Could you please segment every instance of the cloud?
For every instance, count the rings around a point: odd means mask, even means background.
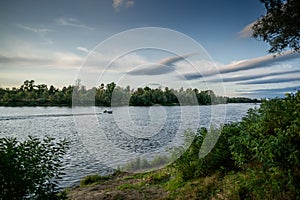
[[[79,46],[75,48],[78,50],[86,53],[89,53],[89,50],[88,49],[84,47]]]
[[[123,3],[123,0],[113,0],[113,4],[112,5],[115,10],[119,10],[119,9]]]
[[[241,95],[244,95],[257,97],[261,98],[262,97],[274,97],[283,96],[287,93],[296,92],[294,91],[300,90],[300,86],[299,85],[297,86],[293,86],[278,88],[270,88],[262,89],[244,90],[236,90],[237,93]]]
[[[204,77],[208,77],[213,76],[219,74],[224,74],[242,71],[269,67],[273,65],[275,63],[293,59],[300,58],[300,53],[295,53],[291,51],[287,51],[280,54],[275,56],[275,57],[272,55],[268,55],[251,59],[249,60],[244,60],[233,63],[226,65],[220,66],[218,70],[204,71],[202,74],[196,73],[183,74],[183,77],[187,80],[192,80]]]
[[[11,56],[1,55],[0,53],[0,63],[7,64],[20,64],[24,65],[29,64],[27,65],[34,64],[41,64],[50,63],[51,61],[51,59],[45,58],[34,57],[26,56]]]
[[[62,26],[68,26],[73,27],[86,29],[93,30],[94,28],[88,26],[82,23],[78,20],[74,18],[69,18],[61,17],[56,19],[55,18],[55,22],[58,24]]]
[[[203,76],[201,74],[197,73],[185,73],[187,74],[183,74],[182,77],[178,77],[181,79],[186,80],[193,80],[201,78],[203,78]]]
[[[52,54],[53,65],[54,65],[60,68],[78,68],[80,67],[83,60],[83,57],[81,57],[75,54],[67,52],[56,52]]]
[[[192,52],[191,54],[187,54],[182,56],[179,56],[169,57],[161,60],[157,63],[148,64],[141,66],[137,66],[140,68],[136,69],[135,69],[127,73],[127,74],[132,75],[160,75],[169,73],[174,71],[175,69],[175,68],[174,64],[179,61],[183,60],[190,56],[194,55]]]
[[[84,62],[84,69],[85,71],[89,71],[91,73],[105,73],[109,72],[116,73],[125,73],[129,70],[132,69],[132,66],[138,66],[143,65],[147,63],[149,63],[145,58],[135,53],[132,53],[121,56],[116,58],[114,54],[106,53],[105,54],[102,52],[100,53],[96,51],[93,51]]]
[[[261,74],[255,75],[242,76],[238,76],[227,78],[223,78],[222,81],[225,82],[236,82],[250,80],[261,78],[270,77],[272,76],[283,75],[291,74],[300,73],[300,70],[290,70],[292,71],[287,71],[273,72]],[[221,80],[219,79],[213,79],[215,80],[211,80],[211,82],[218,82]]]
[[[45,45],[46,44],[53,44],[52,40],[51,40],[45,36],[49,32],[53,32],[54,30],[46,28],[35,28],[28,26],[23,25],[21,24],[17,24],[17,28],[18,27],[24,30],[29,31],[36,34],[40,37],[42,38],[40,39],[44,40]]]
[[[40,33],[51,32],[55,30],[44,28],[35,28],[27,26],[21,24],[17,24],[18,27],[23,29],[26,30],[36,33]]]
[[[112,5],[115,10],[115,11],[119,12],[122,7],[128,8],[133,6],[134,5],[134,1],[132,0],[113,0],[113,1]]]
[[[253,34],[253,29],[252,29],[254,25],[256,22],[257,21],[255,21],[251,23],[246,26],[239,32],[238,31],[238,36],[241,38],[250,38]]]
[[[174,69],[174,68],[170,66],[154,63],[152,64],[148,64],[138,67],[141,67],[141,69],[137,69],[129,72],[126,74],[133,75],[160,75],[169,73],[175,70]]]
[[[41,70],[43,66],[45,68],[49,67],[53,68],[64,69],[76,68],[80,66],[83,59],[83,58],[74,54],[69,53],[65,52],[58,52],[42,54],[38,54],[34,52],[27,52],[25,53],[8,55],[0,54],[0,68],[2,65],[2,69],[10,67],[15,67],[20,68],[21,71],[24,67],[29,67],[33,69],[40,70]],[[34,56],[31,55],[36,55]]]
[[[300,89],[300,86],[290,86],[292,87],[276,88],[261,89],[251,90],[254,92],[258,92],[262,93],[266,92],[277,93],[284,93],[296,91]]]
[[[170,66],[174,64],[174,63],[179,61],[182,60],[186,59],[186,58],[191,56],[196,54],[194,53],[190,53],[188,54],[187,54],[180,56],[169,57],[161,60],[162,61],[159,61],[160,64],[165,65],[170,65]]]
[[[234,63],[221,67],[219,71],[222,74],[234,72],[247,70],[261,68],[268,67],[277,62],[281,62],[287,60],[298,58],[300,58],[300,54],[299,53],[295,53],[291,51],[286,51],[281,54],[274,57],[273,55],[268,55],[252,59],[248,60],[245,60]]]
[[[263,80],[256,80],[244,82],[243,82],[239,84],[246,85],[252,85],[263,84],[280,83],[284,83],[291,82],[300,81],[300,79],[298,76],[297,78],[293,77],[294,78],[290,77],[285,78],[283,77],[277,77],[279,78],[275,78]]]

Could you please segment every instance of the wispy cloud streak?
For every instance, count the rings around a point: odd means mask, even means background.
[[[79,46],[75,48],[79,51],[81,51],[87,53],[90,51],[85,47],[84,47]]]
[[[242,38],[248,38],[252,36],[253,34],[253,27],[256,22],[256,21],[253,22],[244,27],[238,34],[239,37]]]
[[[251,90],[253,92],[262,92],[260,93],[268,92],[272,92],[270,93],[277,92],[290,92],[295,91],[300,89],[300,87],[298,86],[292,86],[292,87],[276,88],[261,89]]]
[[[23,25],[21,24],[17,24],[18,27],[23,29],[26,30],[36,33],[40,33],[51,32],[55,30],[44,28],[35,28],[28,26]]]
[[[275,78],[263,80],[256,80],[244,82],[239,83],[239,84],[246,85],[254,85],[263,84],[280,83],[284,83],[291,82],[300,81],[300,79],[298,76],[297,78],[293,77],[294,78],[290,77],[286,78],[278,77],[279,78]]]
[[[69,18],[61,17],[56,19],[55,18],[55,22],[60,25],[63,26],[68,26],[73,27],[86,29],[91,30],[95,29],[82,23],[78,20],[74,18]]]
[[[292,70],[290,71],[273,72],[269,73],[255,75],[241,76],[240,76],[225,78],[222,79],[223,82],[237,82],[250,80],[262,78],[276,76],[280,75],[295,74],[300,73],[300,70]],[[221,80],[219,79],[213,79],[215,80],[210,80],[210,82],[218,82]]]
[[[49,32],[53,32],[54,30],[46,28],[36,28],[28,26],[23,25],[21,24],[17,24],[17,28],[18,27],[24,30],[29,31],[36,34],[43,40],[45,44],[53,44],[52,40],[51,40],[45,36]]]
[[[204,77],[208,77],[213,76],[219,74],[224,74],[243,71],[261,68],[264,68],[272,66],[275,63],[284,61],[294,59],[300,58],[300,53],[294,53],[291,51],[287,51],[283,53],[274,57],[273,55],[268,55],[248,60],[245,60],[237,62],[222,66],[219,67],[219,70],[205,71],[201,74],[197,73],[191,73],[183,74],[184,79],[188,80],[192,80],[197,79]]]
[[[51,62],[51,59],[43,58],[31,57],[25,56],[27,57],[12,56],[14,57],[2,55],[0,53],[0,63],[11,64],[45,64],[45,63],[47,64]]]
[[[291,87],[275,88],[260,89],[248,90],[236,90],[237,93],[241,95],[253,96],[260,97],[274,97],[283,96],[284,94],[294,92],[300,89],[300,87],[298,86],[289,86]]]
[[[8,55],[0,54],[0,67],[7,67],[20,66],[24,67],[26,66],[34,68],[38,70],[42,69],[42,67],[49,67],[62,69],[64,68],[66,69],[75,68],[79,67],[81,63],[83,58],[74,54],[67,53],[61,52],[55,52],[55,53],[44,55],[40,55],[32,56],[32,54],[28,54],[28,55],[23,54],[22,56],[14,55]]]
[[[179,61],[186,59],[186,58],[191,56],[195,54],[191,53],[189,54],[188,54],[180,56],[169,57],[161,60],[159,62],[146,65],[144,65],[138,69],[133,70],[127,73],[127,74],[132,75],[160,75],[169,73],[174,71],[176,68],[174,64]]]
[[[247,70],[261,68],[267,67],[277,62],[281,62],[287,60],[298,58],[300,58],[300,54],[298,53],[294,53],[291,51],[287,51],[283,53],[274,57],[273,55],[269,55],[256,58],[250,60],[246,60],[224,66],[219,69],[220,73],[223,74],[234,72],[242,71]]]

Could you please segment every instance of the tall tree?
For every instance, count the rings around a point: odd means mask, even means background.
[[[289,48],[295,51],[300,51],[300,0],[260,0],[264,5],[266,9],[266,15],[261,17],[258,21],[254,24],[253,29],[254,30],[253,35],[256,38],[261,39],[266,42],[270,44],[269,53],[281,52],[285,49]]]

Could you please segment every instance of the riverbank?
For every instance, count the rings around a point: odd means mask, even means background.
[[[246,171],[236,172],[229,172],[225,174],[217,172],[213,174],[188,180],[183,180],[174,171],[167,167],[167,168],[153,172],[136,174],[123,173],[115,174],[107,178],[93,182],[92,180],[88,185],[82,184],[74,188],[67,189],[67,198],[70,200],[99,200],[97,199],[110,200],[122,199],[131,200],[156,200],[179,199],[185,200],[202,199],[212,199],[216,200],[227,199],[235,200],[244,199],[265,199],[259,197],[255,192],[253,193],[249,192],[245,186],[245,182],[251,177],[251,173]],[[277,197],[270,195],[270,199],[280,199],[282,196]],[[293,197],[287,195],[284,199],[293,199]]]
[[[93,181],[90,182],[86,185],[81,183],[81,186],[68,190],[68,199],[77,200],[82,200],[114,199],[167,199],[169,195],[168,191],[164,189],[161,183],[154,184],[153,179],[151,177],[151,173],[139,174],[120,173],[109,176],[109,178],[105,178],[101,180]]]
[[[93,182],[92,180],[88,185],[82,184],[76,188],[68,189],[67,192],[68,199],[73,200],[93,200],[104,199],[108,200],[113,199],[124,199],[135,200],[139,199],[143,200],[162,199],[160,200],[173,199],[239,199],[238,188],[233,180],[233,176],[231,175],[223,176],[218,173],[203,178],[199,178],[185,181],[178,177],[168,166],[167,168],[153,172],[136,174],[122,173],[115,174],[107,178]]]

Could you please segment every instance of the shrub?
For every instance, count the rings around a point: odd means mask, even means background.
[[[201,128],[203,129],[198,130],[190,146],[180,157],[173,165],[177,170],[182,179],[186,180],[198,177],[203,177],[212,174],[216,172],[222,172],[225,170],[230,170],[234,168],[234,161],[232,160],[228,142],[226,136],[220,133],[222,129],[217,129],[211,128],[209,131],[205,128]],[[215,145],[208,154],[202,158],[201,155],[203,148],[204,152],[209,150],[211,145]],[[214,139],[211,141],[205,141],[205,138]],[[217,140],[216,144],[214,144],[215,137],[219,137]]]
[[[53,138],[47,137],[43,140],[33,137],[29,137],[27,141],[20,142],[15,138],[0,138],[0,179],[1,183],[0,188],[0,199],[20,200],[21,199],[41,199],[45,200],[50,199],[65,199],[64,195],[58,195],[57,181],[63,173],[61,172],[62,168],[61,160],[68,147],[68,142],[64,140],[55,143]]]
[[[288,194],[291,199],[294,195],[300,198],[300,148],[299,144],[300,140],[300,91],[295,94],[289,94],[283,99],[278,98],[262,102],[260,109],[253,110],[249,110],[248,114],[238,126],[238,131],[228,139],[230,146],[231,153],[237,165],[243,169],[247,169],[258,175],[252,177],[248,180],[250,189],[248,191],[254,191],[255,194],[261,197],[265,195],[274,197],[282,195]],[[263,182],[264,187],[258,186],[257,182]],[[262,173],[264,178],[261,178]]]
[[[190,146],[173,165],[180,176],[184,181],[199,177],[211,176],[217,173],[220,175],[234,173],[238,175],[244,175],[248,178],[240,178],[244,176],[236,176],[238,189],[232,192],[237,192],[241,199],[247,198],[258,199],[300,199],[300,98],[300,90],[295,94],[287,94],[285,98],[281,99],[277,98],[267,101],[263,101],[259,109],[250,109],[247,115],[241,122],[228,124],[219,129],[210,129],[209,132],[203,128],[197,132]],[[201,156],[201,149],[207,150],[211,144],[204,141],[208,138],[213,138],[219,135],[218,141],[214,146],[210,153],[199,159],[199,151]]]

